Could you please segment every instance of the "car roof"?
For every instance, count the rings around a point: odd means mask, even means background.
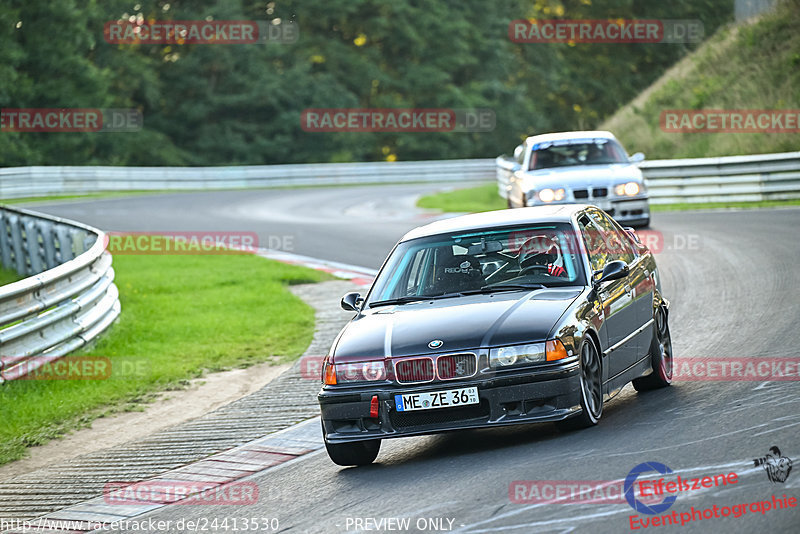
[[[559,204],[512,209],[508,209],[471,214],[442,219],[414,229],[404,235],[401,242],[422,237],[459,232],[526,224],[549,223],[569,223],[574,214],[590,206],[583,204]]]
[[[608,131],[572,131],[568,132],[560,132],[543,134],[527,137],[527,143],[535,143],[573,139],[597,138],[616,139],[612,133]]]

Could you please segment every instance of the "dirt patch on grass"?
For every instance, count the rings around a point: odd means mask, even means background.
[[[78,430],[61,439],[53,440],[44,445],[30,448],[29,457],[0,466],[0,481],[85,454],[140,439],[166,428],[203,415],[260,389],[289,368],[291,364],[274,365],[270,363],[262,363],[251,367],[209,374],[202,378],[191,380],[187,388],[159,393],[154,401],[142,406],[142,411],[124,412],[94,420],[89,428]]]

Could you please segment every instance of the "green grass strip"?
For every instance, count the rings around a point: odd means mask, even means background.
[[[122,308],[122,316],[95,346],[80,354],[107,357],[111,360],[111,377],[101,380],[16,380],[0,385],[0,412],[4,415],[0,429],[0,464],[24,457],[27,447],[42,444],[71,430],[85,426],[94,418],[114,411],[138,409],[156,392],[174,388],[206,372],[247,366],[264,361],[287,362],[300,356],[310,343],[314,330],[314,310],[288,290],[288,285],[332,279],[331,275],[297,266],[291,266],[251,255],[153,256],[115,255],[114,264]]]

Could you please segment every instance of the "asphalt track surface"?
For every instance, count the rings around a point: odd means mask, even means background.
[[[410,518],[410,532],[630,532],[632,509],[627,503],[514,503],[508,491],[517,480],[592,481],[622,480],[640,462],[661,462],[685,478],[737,472],[737,484],[681,494],[668,513],[770,500],[774,496],[800,497],[800,382],[706,381],[675,383],[671,388],[640,394],[628,386],[606,406],[600,425],[583,431],[559,433],[551,423],[384,441],[377,463],[364,468],[339,468],[321,451],[252,477],[262,490],[258,503],[247,506],[169,506],[143,517],[161,520],[227,521],[231,533],[235,517],[242,532],[242,518],[277,518],[280,532],[390,532],[389,525],[375,526],[383,518]],[[655,213],[652,229],[663,234],[657,259],[666,296],[671,300],[671,329],[676,358],[800,357],[800,268],[800,209],[769,210]],[[413,209],[415,195],[434,189],[430,184],[156,195],[41,205],[34,209],[79,220],[111,231],[256,231],[261,241],[289,236],[294,253],[376,268],[402,233],[430,217]],[[799,507],[696,521],[680,526],[651,526],[646,532],[800,532]],[[796,466],[785,483],[770,483],[763,469],[752,464],[775,444]]]

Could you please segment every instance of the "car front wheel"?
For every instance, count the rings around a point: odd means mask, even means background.
[[[371,464],[376,458],[379,452],[381,444],[381,439],[344,443],[330,443],[325,439],[325,446],[330,459],[335,463],[342,466],[359,466]]]
[[[580,369],[581,405],[582,410],[580,414],[565,420],[557,422],[559,428],[566,431],[590,427],[596,425],[602,416],[603,406],[602,379],[602,366],[599,352],[596,345],[591,337],[586,336],[581,347]]]
[[[654,332],[650,349],[651,364],[653,371],[650,375],[638,378],[633,380],[633,386],[638,391],[645,391],[668,386],[672,383],[673,369],[673,361],[671,339],[668,323],[668,316],[664,307],[658,307],[654,316]]]

